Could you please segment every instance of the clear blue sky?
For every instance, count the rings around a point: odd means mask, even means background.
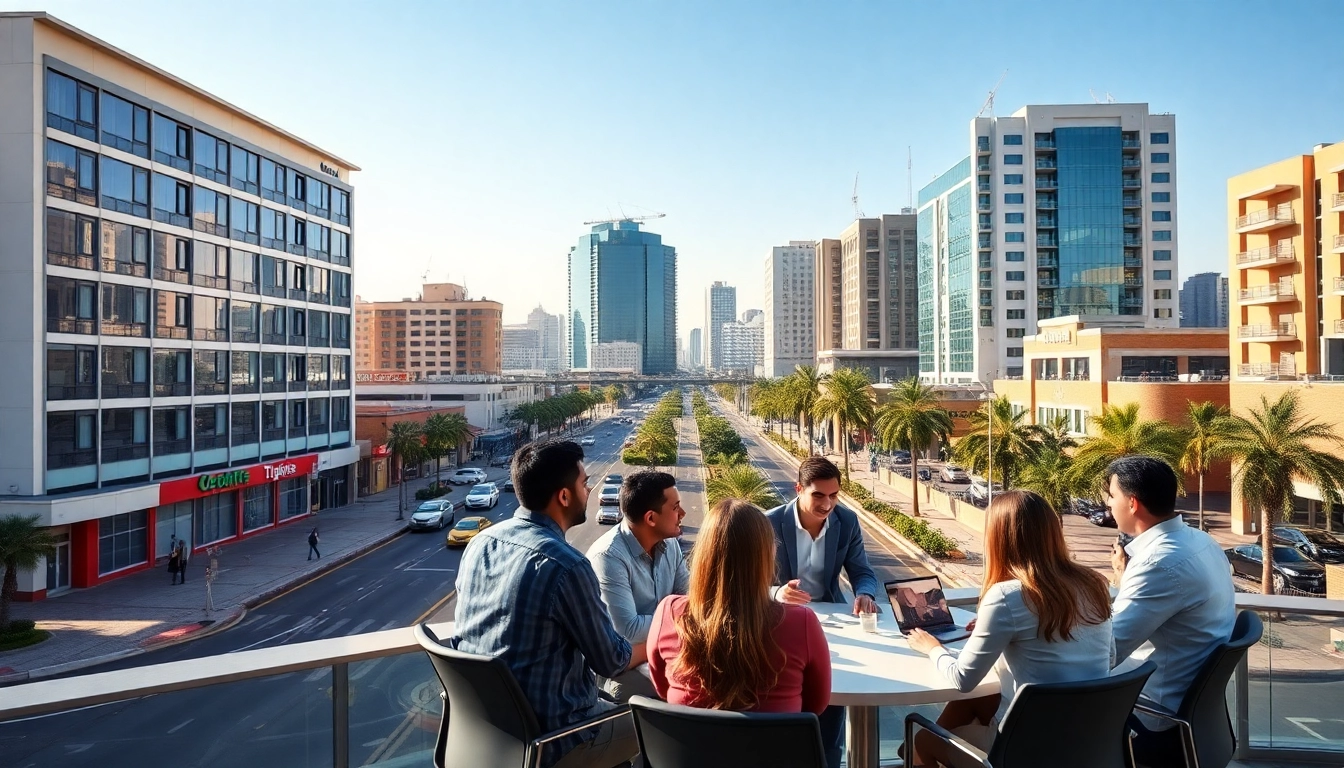
[[[837,235],[852,220],[851,187],[859,171],[861,207],[870,216],[906,205],[906,146],[913,147],[915,189],[965,155],[969,121],[1006,68],[995,111],[1007,115],[1024,104],[1090,102],[1089,89],[1177,115],[1180,274],[1227,270],[1225,179],[1250,168],[1344,138],[1344,93],[1334,39],[1344,22],[1344,1],[985,2],[609,2],[191,2],[90,0],[40,3],[40,7],[364,167],[356,177],[356,291],[368,299],[412,296],[422,274],[466,283],[473,294],[504,301],[507,322],[518,322],[539,302],[554,313],[565,309],[566,255],[590,219],[655,210],[668,215],[650,226],[680,253],[680,331],[703,323],[704,287],[719,278],[739,287],[739,309],[762,304],[764,260],[773,245]],[[0,0],[6,11],[35,8]]]

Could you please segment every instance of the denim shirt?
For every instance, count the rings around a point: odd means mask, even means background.
[[[598,579],[602,599],[610,614],[617,633],[633,644],[646,642],[654,612],[661,600],[670,595],[685,595],[689,589],[689,573],[679,542],[674,538],[662,540],[655,545],[651,556],[637,540],[624,518],[620,524],[593,543],[587,554]]]
[[[593,672],[610,678],[626,670],[631,658],[632,646],[615,631],[599,593],[598,581],[587,559],[566,541],[560,527],[546,515],[519,508],[512,518],[481,532],[470,542],[461,560],[456,586],[458,593],[452,647],[465,652],[500,658],[507,664],[533,708],[543,732],[550,732],[594,714],[599,698]]]

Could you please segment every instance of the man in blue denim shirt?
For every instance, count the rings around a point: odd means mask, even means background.
[[[600,537],[589,549],[587,555],[598,577],[602,599],[608,609],[617,632],[631,643],[644,643],[650,630],[654,611],[662,600],[670,595],[685,595],[689,588],[689,572],[677,537],[681,535],[681,522],[685,515],[673,475],[664,472],[642,471],[625,477],[620,494],[621,522],[612,530]],[[633,695],[658,697],[650,678],[640,670],[632,670],[613,679],[600,679],[602,689],[616,701],[625,702]]]
[[[588,560],[564,540],[565,531],[584,522],[588,493],[582,447],[571,441],[551,441],[527,445],[515,455],[512,476],[521,505],[513,517],[476,535],[467,548],[460,563],[454,645],[460,651],[501,658],[508,665],[546,733],[610,710],[616,705],[599,697],[593,672],[612,678],[645,660],[644,644],[631,645],[616,632],[600,597],[598,581]],[[546,765],[606,768],[632,759],[639,750],[629,716],[559,741],[547,749]]]

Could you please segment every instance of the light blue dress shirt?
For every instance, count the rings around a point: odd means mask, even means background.
[[[617,633],[633,644],[645,642],[651,626],[654,611],[662,600],[669,595],[685,595],[689,589],[689,571],[677,538],[665,539],[654,546],[652,556],[645,551],[623,518],[616,527],[599,538],[588,550],[587,556],[597,577],[602,601],[606,606]]]
[[[1145,642],[1151,642],[1154,652],[1147,658],[1157,665],[1141,695],[1161,710],[1175,713],[1198,671],[1214,648],[1230,639],[1235,621],[1234,590],[1227,558],[1215,540],[1206,533],[1190,527],[1178,515],[1143,532],[1126,546],[1129,556],[1113,606],[1113,622],[1117,659],[1123,661]],[[1155,731],[1172,727],[1168,722],[1140,715],[1146,726]]]

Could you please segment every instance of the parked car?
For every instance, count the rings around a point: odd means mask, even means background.
[[[598,523],[604,525],[611,524],[615,524],[620,521],[621,513],[617,507],[603,506],[599,508],[596,517]]]
[[[444,499],[437,499],[424,502],[412,513],[407,528],[412,531],[423,530],[440,530],[447,525],[454,522],[454,502]]]
[[[493,524],[489,519],[477,516],[471,516],[458,521],[446,536],[446,547],[464,546],[481,531]]]
[[[455,485],[470,485],[485,482],[487,477],[485,471],[479,468],[464,468],[456,471],[450,476],[449,481]]]
[[[942,469],[940,473],[940,477],[943,482],[950,483],[970,483],[970,477],[963,467],[955,464],[947,464]]]
[[[918,480],[926,482],[931,482],[932,478],[932,471],[928,468],[920,468],[917,470]]]
[[[599,501],[600,505],[615,505],[619,504],[619,499],[621,486],[617,484],[606,484],[602,486],[599,495]]]
[[[1344,563],[1344,540],[1324,531],[1297,528],[1286,526],[1277,526],[1272,529],[1272,535],[1275,542],[1293,546],[1309,559],[1319,563],[1333,564]]]
[[[467,509],[482,508],[491,509],[497,504],[500,494],[498,487],[495,483],[486,482],[473,486],[467,494],[464,500],[464,505]]]
[[[909,451],[901,450],[895,450],[891,456],[891,463],[894,465],[908,465],[911,461],[911,454]]]
[[[511,478],[504,481],[500,489],[504,492],[514,493],[515,491],[514,484]]]
[[[583,436],[579,442],[581,446],[591,446],[595,445],[595,438],[591,436]]]
[[[972,476],[970,479],[970,485],[969,492],[972,499],[977,500],[982,500],[987,502],[989,498],[989,486],[985,478],[978,476]],[[994,482],[993,487],[994,493],[1001,493],[1003,490],[1002,483]]]
[[[509,466],[512,461],[512,453],[508,454],[493,457],[489,463],[492,466],[498,467]]]
[[[1089,518],[1094,514],[1106,510],[1105,505],[1092,499],[1080,498],[1074,497],[1065,511],[1066,512]]]
[[[1281,545],[1274,547],[1272,581],[1276,593],[1281,592],[1285,586],[1308,593],[1325,594],[1325,571],[1323,566],[1311,561],[1294,546]],[[1228,558],[1233,576],[1243,576],[1257,580],[1261,578],[1263,571],[1263,558],[1261,545],[1252,544],[1226,549],[1225,554]]]
[[[1101,505],[1096,509],[1087,514],[1087,519],[1093,524],[1101,527],[1116,528],[1117,524],[1112,515],[1109,508],[1104,505]]]

